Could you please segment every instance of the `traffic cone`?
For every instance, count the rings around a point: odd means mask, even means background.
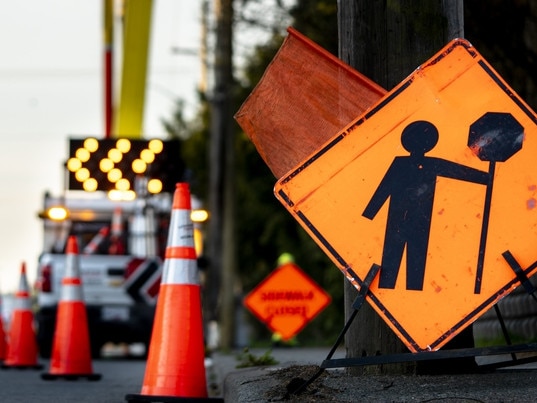
[[[34,325],[34,318],[31,306],[29,287],[26,275],[26,265],[23,261],[21,267],[19,288],[15,295],[15,306],[12,313],[9,334],[9,341],[5,360],[1,368],[17,368],[22,369],[26,368],[41,369],[42,365],[38,363],[38,350]]]
[[[116,206],[112,217],[112,221],[110,235],[110,239],[109,254],[114,255],[122,255],[126,252],[124,243],[122,238],[123,236],[123,225],[122,210],[120,206]]]
[[[86,246],[83,251],[83,254],[87,255],[96,254],[97,251],[100,245],[101,245],[108,235],[110,231],[110,227],[106,226],[102,227],[99,231],[91,240]]]
[[[129,237],[130,246],[129,247],[130,254],[137,256],[157,256],[157,250],[156,223],[154,208],[146,203],[144,200],[139,200],[132,216],[129,229],[130,230]]]
[[[162,277],[143,384],[140,395],[125,395],[128,402],[164,401],[168,402],[189,399],[209,400],[207,391],[204,361],[204,339],[203,334],[200,289],[193,235],[193,225],[190,218],[191,202],[188,183],[178,183],[174,194],[168,238]]]
[[[120,206],[115,206],[114,211],[112,218],[111,231],[111,235],[118,236],[118,237],[122,236],[123,230],[122,210]]]
[[[0,294],[0,361],[2,361],[5,359],[7,351],[7,347],[6,336],[4,329],[2,311],[3,313],[2,306],[2,298]]]
[[[41,375],[42,379],[49,380],[60,378],[73,379],[84,377],[90,380],[99,380],[102,375],[93,373],[91,358],[91,352],[86,309],[83,297],[79,266],[78,246],[75,236],[70,236],[67,243],[65,271],[62,283],[60,299],[58,306],[50,366],[50,371]]]

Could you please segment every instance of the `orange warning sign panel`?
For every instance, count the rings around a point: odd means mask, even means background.
[[[296,265],[292,263],[287,263],[276,269],[245,297],[244,305],[265,324],[273,332],[279,333],[284,341],[289,340],[297,334],[318,314],[330,303],[331,297]]]
[[[358,289],[373,263],[381,266],[380,271],[371,285],[368,301],[411,351],[437,350],[519,284],[515,272],[504,257],[505,251],[512,255],[530,277],[537,269],[537,133],[537,115],[514,92],[473,47],[466,40],[454,40],[384,97],[366,113],[355,120],[296,168],[280,179],[275,188],[276,196],[353,284]]]

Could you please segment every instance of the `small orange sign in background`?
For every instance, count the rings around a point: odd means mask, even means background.
[[[296,265],[292,263],[286,263],[276,269],[245,297],[244,305],[264,323],[273,332],[279,333],[285,342],[297,334],[319,313],[330,303],[331,297]]]
[[[537,268],[537,116],[508,86],[474,48],[465,40],[454,40],[417,70],[363,115],[359,117],[296,168],[280,179],[275,188],[276,196],[353,284],[358,289],[373,264],[381,265],[380,273],[371,285],[368,301],[411,351],[437,350],[518,285],[517,277],[501,254],[508,250],[531,277]],[[404,168],[411,149],[416,151],[421,135],[428,136],[420,151],[423,164],[415,164],[416,171]],[[499,148],[507,147],[506,156],[486,155],[487,142]],[[383,273],[382,260],[387,267],[389,260],[397,265],[394,278]],[[430,198],[418,209],[411,197],[429,193]],[[482,262],[482,272],[476,269]]]

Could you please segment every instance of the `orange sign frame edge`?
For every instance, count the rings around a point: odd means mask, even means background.
[[[346,128],[328,141],[316,152],[281,178],[277,183],[274,189],[274,194],[287,209],[294,212],[295,217],[312,237],[317,239],[323,250],[335,261],[339,264],[348,280],[360,289],[363,282],[343,258],[322,235],[301,211],[293,210],[294,203],[281,187],[303,171],[319,157],[341,141],[348,133],[374,115],[393,99],[402,93],[406,88],[412,84],[414,75],[422,68],[435,64],[458,47],[462,47],[473,58],[480,58],[478,64],[491,78],[533,122],[537,125],[537,117],[529,106],[516,94],[510,88],[510,87],[466,39],[454,39],[434,56],[416,70],[378,102],[368,111],[349,124]],[[465,317],[428,346],[428,350],[438,349],[450,339],[452,334],[476,320],[482,312],[491,307],[520,282],[516,276],[509,282],[472,311]],[[367,297],[374,305],[378,311],[382,311],[389,325],[398,336],[406,341],[405,343],[410,350],[416,352],[425,350],[419,346],[384,306],[374,294],[369,293]],[[523,271],[528,274],[536,269],[533,265]]]

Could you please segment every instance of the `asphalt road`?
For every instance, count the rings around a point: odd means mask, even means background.
[[[53,402],[57,403],[64,402],[99,402],[103,403],[114,402],[125,402],[125,394],[140,393],[145,369],[145,360],[104,359],[93,361],[93,374],[101,374],[101,380],[91,381],[85,378],[80,378],[76,380],[57,379],[53,380],[41,380],[41,374],[47,372],[49,363],[46,359],[39,362],[44,365],[42,369],[16,369],[12,368],[0,370],[0,401],[4,403],[19,402]]]

